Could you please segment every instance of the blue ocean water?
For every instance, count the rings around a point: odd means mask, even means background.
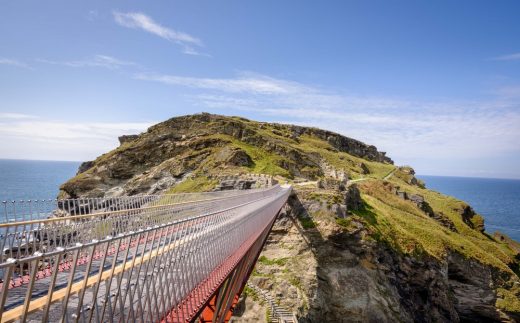
[[[79,162],[49,161],[19,160],[12,160],[0,159],[0,201],[9,200],[48,199],[55,199],[59,190],[59,186],[67,180],[75,175],[80,164]]]
[[[477,178],[449,177],[436,176],[417,176],[421,179],[425,181],[427,188],[449,195],[453,196],[470,204],[476,212],[484,216],[486,231],[490,233],[497,231],[503,232],[517,241],[520,241],[520,180]]]

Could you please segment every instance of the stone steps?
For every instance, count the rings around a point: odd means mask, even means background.
[[[258,295],[264,299],[270,308],[270,316],[267,320],[271,323],[298,323],[296,315],[277,304],[269,292],[262,289],[257,286],[252,284],[248,282],[247,286],[254,290]]]

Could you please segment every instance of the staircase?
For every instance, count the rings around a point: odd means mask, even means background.
[[[259,287],[248,282],[247,286],[252,289],[268,304],[270,311],[270,317],[268,318],[270,323],[298,323],[298,321],[295,314],[278,305],[272,297],[269,292],[260,288]]]

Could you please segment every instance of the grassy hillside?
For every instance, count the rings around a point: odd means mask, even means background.
[[[497,306],[510,312],[520,313],[520,292],[518,282],[520,255],[506,242],[497,240],[483,231],[484,222],[481,216],[473,213],[466,203],[430,190],[413,176],[413,171],[410,167],[397,168],[390,159],[373,147],[328,131],[312,128],[257,122],[241,118],[201,114],[170,119],[153,127],[133,140],[124,143],[118,148],[96,159],[92,167],[62,185],[60,197],[101,196],[113,191],[131,194],[163,192],[174,193],[212,190],[224,176],[252,173],[268,174],[293,183],[310,182],[297,188],[307,199],[323,202],[324,208],[309,213],[308,217],[300,218],[303,229],[320,229],[321,225],[334,226],[349,233],[359,221],[370,233],[363,239],[370,239],[385,245],[400,254],[413,256],[418,259],[432,257],[442,263],[453,252],[495,269],[497,278]],[[345,195],[342,189],[318,187],[312,181],[340,183],[347,177],[357,183],[365,208],[353,210],[345,217],[339,217],[330,209],[344,203]],[[286,261],[262,258],[260,264],[265,265],[270,262],[282,267]],[[403,196],[423,197],[424,202],[417,203]],[[164,183],[158,189],[157,182]]]

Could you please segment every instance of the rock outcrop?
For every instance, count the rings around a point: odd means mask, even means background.
[[[78,175],[85,172],[94,166],[94,161],[85,161],[87,162],[82,162],[79,167],[77,172],[76,175]]]
[[[139,138],[139,136],[137,135],[123,135],[117,138],[119,139],[120,145],[126,144],[125,143],[133,141]]]

